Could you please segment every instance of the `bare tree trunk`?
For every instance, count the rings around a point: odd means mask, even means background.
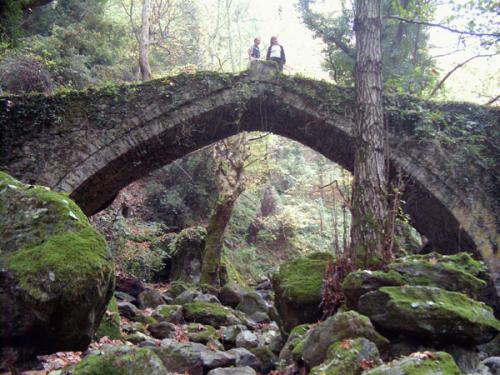
[[[142,20],[141,24],[139,40],[139,65],[141,74],[141,78],[143,81],[147,81],[151,79],[151,70],[149,62],[149,48],[150,38],[149,34],[150,26],[150,22],[149,22],[151,11],[151,0],[143,0],[142,14],[141,16]]]
[[[215,152],[218,162],[216,174],[219,185],[219,195],[207,227],[207,234],[205,248],[203,258],[200,283],[212,286],[216,288],[220,288],[220,274],[223,244],[225,230],[230,220],[235,202],[245,188],[245,180],[244,171],[245,163],[249,156],[248,145],[246,139],[246,133],[240,135],[228,140],[223,141],[215,146]]]
[[[352,209],[351,245],[353,249],[354,263],[356,267],[368,267],[377,265],[383,262],[382,255],[383,251],[385,220],[387,213],[387,184],[385,154],[384,128],[382,98],[382,68],[381,45],[381,0],[356,0],[355,7],[356,63],[355,75],[356,83],[356,103],[354,136],[355,140],[355,155]]]

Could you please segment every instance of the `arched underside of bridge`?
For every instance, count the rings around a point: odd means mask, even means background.
[[[149,82],[141,85],[51,97],[0,98],[0,123],[2,131],[0,167],[25,182],[41,184],[69,193],[89,216],[108,206],[121,188],[158,168],[207,145],[242,131],[259,131],[270,132],[298,141],[351,171],[353,167],[352,111],[353,105],[353,91],[314,81],[283,77],[263,63],[238,76],[202,74]],[[494,269],[499,266],[498,245],[498,194],[489,192],[485,187],[496,186],[495,172],[462,155],[457,163],[451,149],[438,143],[431,134],[427,139],[419,130],[425,129],[428,114],[441,113],[441,122],[436,125],[444,132],[443,124],[459,119],[466,126],[476,123],[484,132],[498,125],[499,112],[471,105],[450,105],[441,107],[409,98],[386,99],[386,115],[388,119],[391,174],[401,170],[407,178],[403,199],[413,226],[428,239],[433,249],[446,253],[468,250],[484,257]]]

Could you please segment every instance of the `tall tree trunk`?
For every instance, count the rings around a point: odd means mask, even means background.
[[[248,158],[249,152],[245,132],[231,139],[223,141],[215,146],[215,153],[218,160],[216,172],[215,171],[219,186],[219,196],[208,223],[206,241],[202,264],[200,283],[209,285],[216,288],[220,288],[220,274],[223,244],[225,230],[230,220],[235,202],[245,188],[244,164]]]
[[[351,230],[351,245],[353,249],[354,264],[358,267],[366,267],[375,266],[383,262],[383,251],[385,220],[387,212],[387,181],[385,157],[385,145],[382,94],[381,21],[381,0],[356,0],[355,7],[356,65],[355,71],[356,87],[356,103],[354,136],[355,140],[355,158],[352,203],[352,210],[353,220]]]
[[[150,38],[149,34],[150,28],[150,22],[149,22],[151,11],[151,0],[143,0],[142,12],[141,19],[142,17],[139,39],[139,65],[141,74],[141,78],[143,81],[147,81],[151,79],[151,70],[149,62],[149,46]]]

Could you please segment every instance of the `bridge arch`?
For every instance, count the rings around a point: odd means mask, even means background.
[[[351,171],[353,166],[353,90],[333,86],[323,82],[281,76],[272,66],[257,62],[250,70],[237,76],[211,73],[185,75],[138,85],[59,95],[54,97],[0,98],[2,139],[0,154],[0,169],[4,169],[25,182],[43,184],[69,193],[89,216],[108,205],[120,189],[158,168],[202,147],[242,131],[266,131],[298,141]],[[415,134],[425,110],[439,111],[445,115],[477,119],[493,126],[498,123],[499,112],[475,106],[451,105],[442,107],[405,97],[386,99],[386,114],[388,119],[391,171],[400,170],[409,177],[403,198],[413,226],[429,239],[431,247],[446,254],[468,249],[488,260],[493,269],[499,266],[498,243],[498,196],[485,191],[484,186],[496,183],[493,171],[479,165],[468,165],[465,175],[438,143]],[[461,182],[471,181],[466,190]]]

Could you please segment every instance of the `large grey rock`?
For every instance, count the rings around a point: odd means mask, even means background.
[[[328,350],[331,344],[341,340],[363,337],[373,342],[384,351],[390,342],[376,331],[368,318],[353,311],[346,312],[340,312],[322,322],[311,331],[307,336],[303,344],[303,350],[302,354],[304,362],[311,367],[317,366],[324,361]]]
[[[190,228],[187,228],[181,231],[170,246],[171,250],[171,268],[170,277],[171,281],[178,280],[191,283],[198,283],[200,278],[203,253],[205,245],[206,230],[202,227],[194,227]]]
[[[287,364],[292,363],[293,359],[293,355],[292,353],[296,346],[300,345],[304,339],[311,326],[310,324],[304,324],[293,328],[290,333],[287,340],[284,345],[279,354],[279,358],[280,362]]]
[[[236,340],[236,346],[240,348],[244,348],[248,349],[253,348],[258,346],[259,342],[257,337],[255,334],[248,330],[244,330],[237,335]]]
[[[417,336],[429,342],[452,343],[467,345],[484,343],[492,339],[500,330],[500,322],[494,317],[492,309],[485,304],[471,299],[463,294],[432,287],[404,286],[402,287],[383,287],[376,291],[370,292],[362,296],[359,301],[359,311],[368,316],[376,325],[393,332]]]
[[[216,328],[223,326],[236,325],[242,323],[235,315],[237,312],[227,307],[217,304],[202,302],[191,302],[193,303],[188,303],[183,306],[183,313],[186,321],[211,325]]]
[[[262,296],[256,292],[250,292],[242,295],[241,300],[237,306],[236,309],[243,312],[249,316],[253,314],[258,312],[267,314],[268,310],[268,306]]]
[[[232,368],[219,368],[209,371],[208,375],[256,375],[256,372],[250,367],[234,367]]]
[[[14,347],[20,353],[38,354],[67,350],[84,350],[94,336],[114,289],[114,266],[111,254],[103,236],[95,231],[82,211],[67,195],[54,192],[44,187],[23,184],[0,171],[0,344],[3,348]]]
[[[228,283],[221,288],[219,292],[219,299],[221,303],[227,306],[234,308],[240,303],[242,297],[242,293],[241,288],[237,285],[232,283]]]
[[[246,326],[242,325],[233,325],[225,327],[224,328],[222,336],[222,341],[225,343],[235,345],[236,341],[236,337],[237,337],[239,333],[247,329]]]
[[[218,298],[214,295],[210,294],[203,294],[196,296],[194,299],[195,302],[201,302],[214,303],[221,304],[221,303]]]
[[[184,319],[183,318],[183,310],[181,305],[158,305],[155,309],[152,315],[158,322],[164,321],[176,324],[182,323]]]
[[[139,315],[140,313],[139,309],[131,303],[129,302],[118,302],[117,305],[120,315],[126,318],[131,319]]]
[[[176,331],[176,327],[174,324],[164,321],[165,322],[161,322],[149,325],[148,328],[149,331],[154,338],[159,339],[171,338],[175,336]]]
[[[178,305],[183,305],[187,303],[193,302],[197,297],[201,295],[201,292],[194,290],[186,290],[181,293],[174,299],[174,303]]]
[[[191,375],[204,375],[203,366],[203,361],[202,361],[199,348],[192,343],[182,343],[169,339],[163,339],[160,347],[150,349],[161,359],[161,360],[168,371],[183,373],[187,372]]]
[[[260,361],[253,353],[248,350],[244,348],[235,348],[228,351],[230,354],[235,356],[235,362],[236,366],[248,366],[258,371],[261,369],[262,365]]]
[[[139,304],[140,309],[150,308],[154,308],[161,305],[165,304],[165,302],[161,294],[158,290],[154,289],[146,289],[138,295],[137,299]]]
[[[491,357],[484,359],[479,365],[475,371],[474,375],[496,375],[500,374],[500,357]]]

